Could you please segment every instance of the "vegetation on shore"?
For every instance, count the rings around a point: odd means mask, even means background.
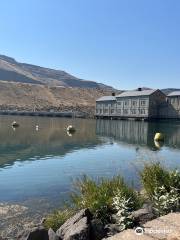
[[[180,173],[176,170],[170,171],[161,166],[160,163],[152,163],[150,164],[146,164],[140,174],[141,183],[142,183],[143,194],[128,186],[121,176],[116,176],[110,179],[100,178],[96,181],[88,176],[84,176],[78,179],[74,182],[74,189],[70,197],[70,204],[64,208],[59,210],[48,216],[44,224],[46,228],[52,228],[56,230],[68,219],[79,210],[87,207],[92,213],[94,218],[99,219],[104,225],[113,221],[111,216],[116,215],[117,223],[122,230],[133,226],[133,219],[131,216],[132,211],[136,210],[142,207],[143,203],[148,202],[151,204],[155,215],[160,216],[173,211],[180,211]]]

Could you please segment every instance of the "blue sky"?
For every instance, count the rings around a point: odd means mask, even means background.
[[[180,87],[180,0],[32,0],[28,1],[22,0],[0,0],[0,53],[13,57],[22,62],[26,62],[48,67],[64,70],[76,76],[84,79],[96,81],[111,85],[120,89],[133,89],[139,86],[145,86],[155,88],[176,87]]]

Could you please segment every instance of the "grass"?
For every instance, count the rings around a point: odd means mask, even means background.
[[[143,187],[145,190],[148,198],[152,199],[154,192],[154,191],[157,187],[161,187],[163,185],[168,186],[169,184],[169,173],[166,169],[161,166],[159,162],[157,163],[145,164],[144,169],[140,172],[140,176]]]
[[[142,200],[137,192],[126,184],[121,176],[116,176],[111,179],[100,178],[96,181],[89,177],[85,176],[84,177],[76,180],[74,185],[75,187],[74,191],[71,195],[71,199],[74,206],[79,209],[85,208],[89,208],[89,209],[94,215],[96,217],[102,220],[102,222],[106,222],[110,221],[110,217],[113,210],[112,203],[113,203],[113,199],[116,195],[117,191],[121,191],[122,195],[126,198],[130,198],[133,204],[132,209],[135,210],[139,208],[142,204]]]
[[[161,163],[155,163],[151,164],[146,164],[143,170],[140,174],[143,187],[144,188],[148,198],[150,199],[153,205],[154,210],[158,216],[160,216],[166,214],[170,212],[179,211],[180,209],[180,172],[176,170],[171,171],[166,169],[159,164]]]
[[[68,208],[65,210],[66,209],[58,210],[57,210],[53,213],[47,216],[47,217],[44,223],[44,227],[47,229],[51,228],[55,231],[67,220],[76,213],[75,212],[73,209]]]
[[[99,219],[104,225],[107,223],[111,223],[111,218],[114,213],[119,217],[119,223],[125,228],[132,224],[129,218],[131,212],[140,208],[144,202],[144,198],[135,190],[127,185],[121,176],[116,176],[110,179],[102,178],[97,179],[97,181],[87,176],[84,176],[75,180],[73,184],[73,190],[70,197],[70,202],[68,206],[66,205],[63,210],[56,211],[47,217],[44,224],[46,228],[51,228],[56,231],[62,224],[79,210],[81,209],[88,208],[95,218]],[[172,211],[180,211],[180,173],[177,171],[170,171],[161,166],[160,163],[153,163],[149,164],[145,164],[144,168],[140,173],[141,180],[143,189],[145,190],[147,199],[151,201],[158,215],[162,215]]]

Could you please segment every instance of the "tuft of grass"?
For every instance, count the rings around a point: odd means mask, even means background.
[[[74,184],[74,191],[71,195],[71,200],[76,209],[89,208],[96,218],[100,218],[103,223],[109,222],[113,211],[113,199],[116,195],[117,191],[121,191],[122,195],[126,198],[130,198],[132,203],[132,210],[138,209],[142,204],[142,200],[138,193],[127,185],[124,181],[122,177],[116,176],[110,179],[100,178],[96,181],[89,177],[85,176],[76,180]]]
[[[157,215],[160,216],[169,213],[169,212],[178,211],[180,210],[180,172],[176,170],[171,171],[164,168],[159,164],[161,163],[151,163],[153,164],[145,165],[145,166],[143,170],[140,174],[142,183],[147,195],[150,199],[153,205],[153,207]]]
[[[61,225],[63,225],[65,222],[67,220],[75,214],[75,211],[73,209],[67,208],[66,210],[62,209],[63,210],[59,210],[53,211],[55,212],[47,216],[47,218],[46,218],[44,223],[43,224],[46,229],[52,228],[55,231],[59,229]]]
[[[166,186],[166,188],[169,184],[169,172],[158,163],[153,163],[149,164],[145,164],[144,168],[140,174],[141,181],[144,189],[145,189],[147,196],[151,199],[153,198],[154,192],[157,187]]]

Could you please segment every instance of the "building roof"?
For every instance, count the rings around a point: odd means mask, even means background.
[[[116,99],[116,97],[114,96],[104,96],[100,98],[95,101],[115,101]]]
[[[137,91],[139,90],[133,91],[126,91],[116,96],[116,97],[120,98],[118,97],[127,97],[142,96],[148,96],[152,94],[156,91],[158,90],[156,89],[151,89],[149,90],[145,90]]]
[[[180,91],[176,91],[172,92],[169,94],[168,93],[168,97],[175,96],[180,96]]]

